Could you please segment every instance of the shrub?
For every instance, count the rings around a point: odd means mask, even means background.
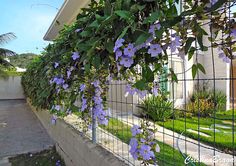
[[[207,117],[213,115],[214,111],[220,111],[225,110],[226,106],[227,98],[226,100],[226,95],[219,91],[207,90],[200,90],[202,91],[194,92],[190,100],[190,104],[189,102],[187,106],[187,111],[194,115],[195,116]]]
[[[147,116],[151,119],[155,121],[165,121],[170,118],[173,117],[172,104],[172,102],[168,101],[168,99],[166,97],[162,96],[155,96],[151,95],[153,96],[148,97],[142,102],[140,107],[142,110],[142,115]]]
[[[195,116],[207,117],[212,115],[214,112],[214,104],[211,102],[205,99],[200,99],[189,103],[187,106],[187,111],[194,115]]]
[[[214,104],[215,102],[215,107],[217,111],[222,111],[226,109],[226,104],[227,100],[226,95],[222,92],[217,90],[214,92],[213,90],[209,90],[203,91],[204,90],[193,93],[191,100],[193,102],[197,100],[198,99],[203,99],[208,101],[206,102],[210,102],[213,106],[214,108]]]

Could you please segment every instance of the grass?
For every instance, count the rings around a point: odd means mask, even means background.
[[[29,154],[25,154],[19,155],[15,157],[9,158],[9,162],[13,165],[11,166],[55,166],[58,161],[61,165],[61,166],[65,166],[65,164],[63,160],[60,157],[56,151],[55,147],[38,153],[33,154],[27,153]]]
[[[199,118],[195,117],[189,118],[179,118],[173,121],[174,120],[169,120],[165,122],[156,122],[160,125],[175,132],[179,133],[186,132],[183,134],[189,137],[197,140],[199,139],[200,141],[212,146],[214,146],[219,149],[222,150],[227,153],[231,153],[232,155],[232,150],[236,148],[236,147],[235,143],[233,146],[232,124],[229,123],[232,123],[232,111],[224,111],[226,112],[222,112],[216,113],[216,118],[214,122],[214,118]],[[203,136],[187,131],[185,132],[185,129],[192,129],[196,131],[198,131],[199,123],[201,128],[202,127],[207,128],[212,127],[213,130],[205,130],[200,128],[199,131],[203,133],[207,134],[212,137],[209,137]],[[217,124],[225,125],[226,126],[231,127],[231,129],[223,129],[216,126],[216,129],[220,130],[220,132],[215,132],[215,141],[214,138],[214,123]],[[234,142],[236,142],[236,136],[235,134]],[[236,134],[236,124],[235,127],[234,131]],[[236,111],[235,114],[234,118],[236,119]],[[224,123],[224,121],[228,122],[229,124]]]
[[[158,161],[158,165],[161,166],[177,165],[179,166],[184,165],[184,159],[180,152],[177,150],[168,145],[158,141],[158,143],[160,147],[160,153],[158,153],[157,152],[156,157]],[[129,142],[132,137],[132,136],[129,124],[125,124],[117,119],[111,118],[109,121],[109,122],[108,126],[101,126],[101,127],[120,139],[122,141],[125,143],[129,144]],[[201,166],[205,165],[201,163],[200,165],[203,165]]]

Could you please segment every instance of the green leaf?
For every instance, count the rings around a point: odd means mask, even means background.
[[[204,68],[202,64],[198,63],[197,66],[200,71],[205,74],[206,74],[205,68]]]
[[[106,41],[105,46],[106,50],[110,53],[114,53],[113,52],[114,43],[111,41],[107,42]]]
[[[195,40],[195,38],[193,37],[189,37],[186,42],[185,47],[185,54],[187,54],[192,44]]]
[[[161,15],[161,12],[160,11],[156,11],[156,12],[151,13],[149,17],[148,17],[144,20],[144,24],[151,23],[153,23],[159,19]]]
[[[193,79],[195,79],[198,69],[197,65],[195,64],[193,64],[192,67],[192,75]]]
[[[137,39],[135,42],[135,45],[139,45],[147,41],[147,39],[152,35],[146,32],[143,32]]]
[[[93,65],[97,70],[99,68],[101,63],[101,59],[99,55],[95,55],[93,58]]]
[[[106,0],[104,10],[104,14],[107,15],[111,15],[112,11],[112,7],[110,1],[111,0]]]
[[[146,86],[146,84],[145,80],[142,79],[138,81],[134,84],[134,88],[135,87],[140,90],[145,90]]]
[[[116,14],[122,18],[128,20],[130,19],[132,15],[131,14],[129,11],[121,10],[117,10],[119,11],[115,11],[115,15]]]
[[[188,60],[191,60],[196,50],[196,48],[195,47],[191,47],[188,53]]]
[[[142,68],[142,77],[145,78],[146,81],[149,82],[153,82],[154,80],[154,74],[150,67],[147,65],[146,66]]]
[[[124,37],[130,27],[131,26],[128,26],[125,28],[124,29],[118,38],[120,39]]]

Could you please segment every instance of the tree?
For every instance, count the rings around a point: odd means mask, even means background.
[[[15,52],[12,51],[8,49],[4,48],[1,48],[0,46],[0,65],[2,67],[7,68],[11,66],[12,66],[8,61],[4,59],[4,57],[9,56],[15,55]],[[16,38],[17,37],[13,34],[15,33],[10,32],[9,33],[1,34],[0,37],[0,45],[1,46]]]

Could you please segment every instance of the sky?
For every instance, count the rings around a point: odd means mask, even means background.
[[[1,10],[0,19],[0,34],[11,32],[15,34],[17,38],[6,44],[0,47],[9,49],[19,54],[22,53],[33,53],[40,54],[43,50],[48,44],[48,42],[43,40],[43,38],[62,4],[64,0],[0,0],[0,12]]]

